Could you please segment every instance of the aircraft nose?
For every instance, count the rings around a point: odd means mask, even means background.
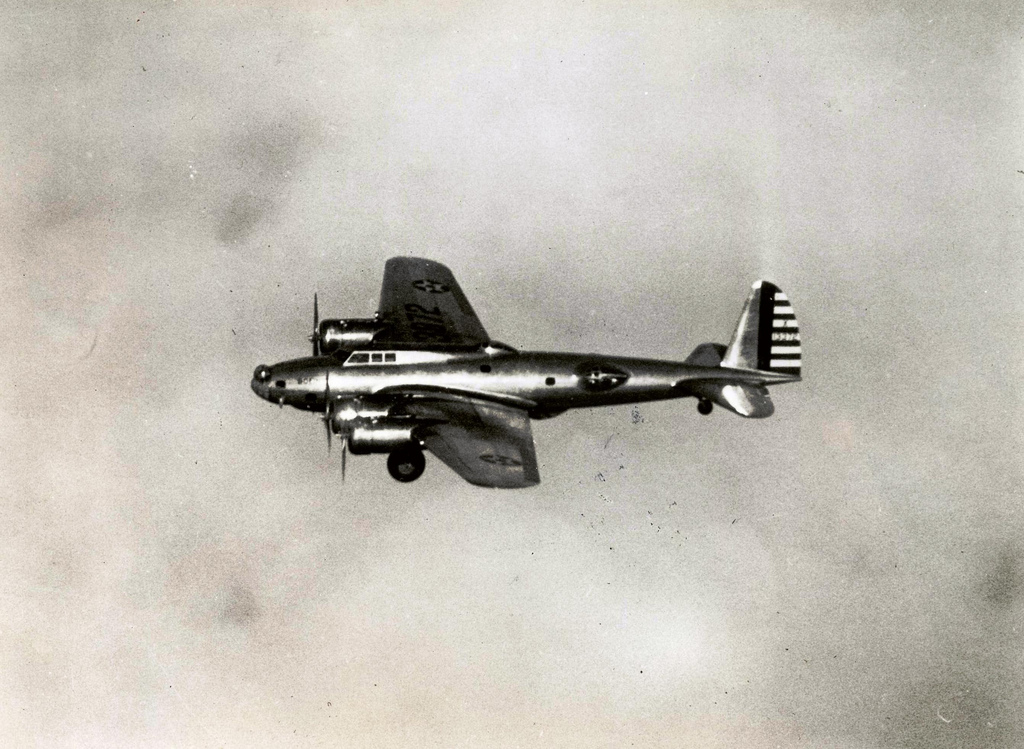
[[[252,390],[261,398],[267,398],[269,388],[269,384],[272,374],[270,368],[265,365],[260,365],[255,369],[251,383]]]

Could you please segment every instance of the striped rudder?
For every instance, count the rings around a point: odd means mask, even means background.
[[[722,366],[735,368],[752,369],[801,377],[801,346],[799,329],[793,308],[787,296],[775,285],[767,281],[758,281],[754,285],[745,305],[732,340],[722,361]]]
[[[801,348],[799,328],[793,308],[786,294],[769,282],[762,282],[760,305],[760,316],[762,321],[771,320],[770,324],[761,323],[759,333],[758,354],[758,369],[772,371],[800,376],[801,370]]]

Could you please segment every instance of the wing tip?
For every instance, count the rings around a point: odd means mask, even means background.
[[[402,255],[398,256],[393,256],[387,259],[385,266],[389,265],[410,262],[410,261],[421,264],[430,265],[448,270],[447,266],[440,262],[432,259],[418,256]]]

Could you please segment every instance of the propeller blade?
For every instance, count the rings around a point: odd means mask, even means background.
[[[343,440],[342,451],[342,480],[344,484],[346,469],[346,463],[347,451],[348,439],[347,435]]]
[[[319,314],[318,313],[318,297],[315,291],[314,298],[314,312],[313,310],[314,321],[313,334],[309,337],[313,345],[313,357],[320,356]]]
[[[332,443],[333,402],[330,397],[329,386],[329,369],[325,371],[325,387],[324,396],[325,400],[323,421],[326,429],[327,435],[328,452],[330,455]]]

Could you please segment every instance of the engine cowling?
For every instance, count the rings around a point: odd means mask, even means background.
[[[415,423],[407,421],[386,421],[353,426],[349,439],[349,450],[354,454],[389,453],[402,446],[414,442],[413,433]]]
[[[390,416],[392,405],[388,403],[377,402],[368,398],[352,398],[331,402],[330,428],[336,434],[343,435],[348,441],[349,450],[354,454],[387,453],[399,447],[413,442],[413,429],[419,424],[408,418]]]
[[[391,410],[391,405],[387,403],[381,403],[365,398],[351,398],[342,400],[332,400],[330,407],[330,425],[334,434],[349,433],[356,425],[363,425],[387,419]]]
[[[375,319],[327,319],[320,322],[318,330],[320,349],[321,354],[329,354],[335,351],[349,349],[366,345],[370,343],[388,327]]]

